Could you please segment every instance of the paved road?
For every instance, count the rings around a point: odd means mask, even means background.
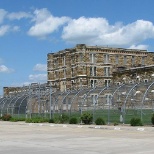
[[[144,128],[132,128],[126,127],[120,128],[120,126],[116,127],[112,126],[107,126],[99,128],[100,127],[91,126],[91,128],[87,128],[90,126],[64,125],[44,124],[43,125],[39,124],[30,124],[18,122],[19,123],[4,122],[0,122],[0,154],[154,154],[154,128],[142,129]]]

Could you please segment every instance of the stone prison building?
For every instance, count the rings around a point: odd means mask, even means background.
[[[48,75],[47,83],[43,84],[37,83],[32,83],[28,86],[18,87],[4,87],[3,91],[5,98],[1,98],[0,103],[1,114],[6,112],[7,113],[13,113],[17,114],[21,113],[25,113],[30,116],[35,113],[44,114],[57,112],[78,111],[82,105],[82,110],[92,110],[93,104],[97,104],[98,108],[102,108],[107,109],[112,100],[112,107],[115,105],[116,109],[122,108],[123,104],[124,104],[132,108],[135,108],[131,106],[134,102],[134,106],[140,108],[143,96],[150,84],[154,82],[154,52],[149,52],[146,50],[131,49],[107,47],[99,46],[88,46],[84,44],[78,44],[73,48],[66,49],[56,52],[52,53],[48,53],[47,58],[47,71]],[[152,102],[149,101],[148,104],[153,103],[153,94],[154,90],[153,89],[149,92],[148,96]],[[126,85],[113,94],[113,91],[124,85]],[[107,89],[101,94],[103,88]],[[77,93],[80,97],[74,97]],[[147,107],[152,108],[153,104],[152,104]],[[140,92],[140,95],[135,95]],[[50,95],[52,92],[52,97]],[[95,89],[95,87],[99,87]],[[80,90],[82,91],[80,94]]]
[[[78,44],[73,48],[66,49],[58,52],[52,53],[47,54],[47,61],[48,81],[52,86],[58,90],[63,91],[77,89],[84,87],[108,86],[112,84],[131,83],[138,82],[142,82],[140,81],[146,82],[152,80],[154,69],[154,53],[146,50],[130,49],[121,48],[117,48],[98,46],[88,46],[84,44]]]

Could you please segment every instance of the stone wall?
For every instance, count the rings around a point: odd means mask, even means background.
[[[56,83],[57,87],[62,90],[64,90],[72,88],[78,88],[82,85],[83,86],[91,86],[90,82],[92,81],[90,80],[96,80],[97,84],[97,86],[105,84],[105,80],[108,79],[112,82],[116,80],[119,81],[118,74],[113,80],[113,75],[112,77],[113,72],[115,72],[120,68],[125,69],[129,69],[133,67],[139,67],[145,65],[150,65],[154,64],[154,58],[153,53],[148,53],[147,51],[143,50],[124,49],[120,48],[111,48],[105,47],[91,46],[87,46],[83,44],[81,44],[71,49],[67,49],[60,51],[56,53],[48,54],[48,82]],[[91,72],[92,68],[90,67],[96,67],[96,75],[91,76]],[[127,73],[121,76],[124,78],[129,75]],[[108,77],[105,72],[106,67],[108,69],[107,71]],[[93,57],[93,62],[91,62],[91,61]],[[61,82],[64,81],[66,82]]]

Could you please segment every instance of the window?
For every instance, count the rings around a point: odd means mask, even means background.
[[[94,80],[91,80],[91,88],[95,88],[96,86],[96,82],[98,81]]]
[[[98,96],[97,94],[93,94],[91,95],[92,101],[92,105],[98,105],[98,98],[97,100]]]
[[[119,57],[120,56],[116,55],[115,64],[118,64],[119,62]]]
[[[142,59],[141,64],[144,65],[145,65],[145,57],[142,57]]]
[[[66,91],[66,82],[65,81],[61,82],[63,83],[62,88],[63,86],[63,91]]]
[[[109,56],[110,55],[106,54],[104,56],[104,63],[107,64],[109,63]]]
[[[83,68],[80,68],[83,70],[83,74],[86,74],[86,66],[83,66]]]
[[[126,65],[127,63],[127,56],[124,56],[124,60],[123,64]]]
[[[75,55],[73,53],[71,56],[71,63],[74,64],[75,62]]]
[[[108,77],[109,75],[110,77],[110,67],[104,67],[104,76]]]
[[[58,59],[54,59],[54,65],[56,69],[58,66]]]
[[[95,54],[90,54],[90,61],[91,63],[95,63]]]
[[[73,80],[71,80],[71,88],[74,89],[75,87],[75,81]]]
[[[60,77],[58,75],[58,71],[55,71],[55,78],[56,78]]]
[[[63,73],[65,79],[66,77],[66,69],[64,67]]]
[[[118,94],[117,97],[117,101],[120,102],[121,101],[120,94]]]
[[[104,80],[105,86],[106,87],[108,87],[111,81],[110,79],[106,79]]]
[[[144,83],[147,83],[148,81],[148,79],[144,79]]]
[[[140,82],[141,79],[140,76],[137,76],[136,79],[137,82]]]
[[[132,62],[131,60],[133,66],[135,63],[135,56],[132,56]]]
[[[131,84],[134,84],[134,80],[128,82]]]
[[[121,82],[117,82],[116,85],[119,86],[121,85]]]
[[[63,65],[65,66],[66,65],[65,60],[65,56],[63,56]]]
[[[106,99],[106,103],[107,105],[111,105],[111,101],[112,95],[111,94],[107,94],[105,95]]]
[[[96,67],[92,66],[90,68],[90,76],[96,76]]]
[[[79,87],[82,87],[82,78],[80,78],[79,81]]]
[[[79,55],[79,61],[82,62],[83,60],[83,54],[81,52]]]
[[[75,72],[74,74],[74,68],[71,68],[72,77],[74,77]]]

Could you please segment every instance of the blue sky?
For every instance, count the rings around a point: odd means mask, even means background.
[[[88,45],[96,45],[120,47],[127,48],[146,49],[149,51],[154,51],[154,1],[152,0],[4,0],[6,1],[1,0],[0,3],[0,96],[2,93],[2,88],[9,86],[20,86],[34,82],[39,82],[41,83],[46,82],[47,76],[46,67],[47,53],[54,52],[67,48],[73,47],[78,43],[84,43]]]

